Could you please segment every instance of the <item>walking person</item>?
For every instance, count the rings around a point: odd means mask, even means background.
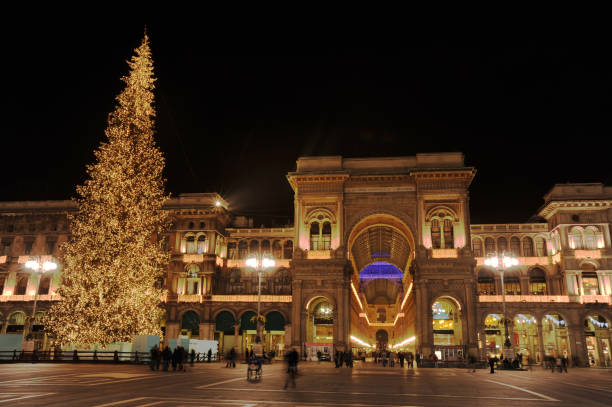
[[[211,361],[212,353],[212,349],[211,351],[210,347],[207,353],[207,360],[209,364]]]
[[[565,373],[568,373],[567,367],[568,365],[568,359],[564,356],[562,357],[561,358],[561,364],[562,368]]]
[[[172,353],[171,362],[173,371],[177,371],[176,370],[178,363],[178,345],[177,345]]]
[[[190,355],[190,366],[192,367],[194,366],[194,362],[196,355],[195,351],[196,350],[192,349]]]
[[[421,360],[420,359],[420,355],[417,351],[416,356],[416,363],[417,367],[420,367]]]
[[[168,371],[169,367],[170,360],[172,359],[172,353],[169,347],[167,346],[166,346],[163,352],[163,356],[162,354],[163,360],[163,371]]]
[[[494,374],[494,370],[495,360],[494,358],[490,357],[488,362],[490,367],[490,373],[493,374]]]
[[[158,349],[157,345],[155,345],[151,348],[150,353],[150,368],[151,370],[155,370],[155,366],[157,359],[157,354],[159,350]]]
[[[291,382],[293,388],[296,388],[295,379],[297,372],[297,367],[299,359],[299,356],[294,347],[293,349],[286,354],[287,368],[287,375],[284,387],[284,389],[287,389],[290,382]]]
[[[235,349],[232,346],[232,348],[230,351],[230,365],[233,369],[234,368],[236,367],[236,357],[237,357]]]
[[[400,364],[400,368],[403,368],[404,366],[404,353],[400,351],[399,353],[398,351],[398,356]]]

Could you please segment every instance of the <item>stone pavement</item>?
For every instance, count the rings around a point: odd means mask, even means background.
[[[596,369],[570,369],[568,374],[551,373],[540,368],[529,371],[502,371],[491,374],[486,370],[478,370],[474,373],[465,369],[416,369],[384,368],[370,364],[358,364],[352,369],[344,368],[336,369],[328,362],[300,364],[296,388],[284,390],[285,368],[282,362],[265,366],[262,381],[258,383],[246,382],[246,364],[233,369],[226,369],[223,364],[199,364],[185,372],[153,372],[146,366],[127,365],[53,364],[0,364],[0,405],[130,407],[143,406],[327,406],[502,406],[520,403],[520,407],[552,405],[569,406],[612,406],[612,371]]]

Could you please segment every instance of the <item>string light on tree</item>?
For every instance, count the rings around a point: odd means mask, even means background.
[[[164,159],[154,140],[154,82],[153,63],[147,34],[128,64],[131,71],[124,79],[125,88],[117,97],[117,106],[109,116],[105,140],[95,152],[95,163],[87,167],[88,178],[83,185],[77,187],[78,213],[71,218],[72,239],[64,246],[64,268],[61,287],[57,290],[64,300],[55,303],[44,323],[60,343],[97,344],[106,345],[112,342],[130,341],[135,334],[162,334],[159,324],[164,312],[160,302],[165,292],[154,283],[163,276],[169,259],[159,238],[168,226],[168,214],[161,209],[166,199],[163,176]]]

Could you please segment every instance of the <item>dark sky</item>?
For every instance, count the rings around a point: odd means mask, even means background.
[[[408,48],[370,43],[357,48],[331,47],[323,41],[296,40],[279,35],[264,42],[247,35],[228,37],[223,33],[149,24],[156,73],[157,139],[167,159],[166,170],[169,192],[220,192],[237,212],[292,216],[293,196],[284,174],[295,169],[295,160],[302,155],[342,155],[348,157],[413,155],[420,152],[462,151],[478,172],[471,188],[472,222],[524,222],[543,204],[542,197],[556,182],[611,182],[610,157],[612,67],[608,45],[584,42],[552,44],[535,39],[514,43],[482,42],[473,44],[438,41]],[[107,117],[121,88],[120,77],[128,72],[125,62],[142,39],[142,26],[108,26],[100,27],[28,27],[4,51],[10,72],[4,75],[1,172],[4,180],[0,189],[0,200],[68,199],[85,176],[85,165],[93,161],[93,151],[102,139]]]

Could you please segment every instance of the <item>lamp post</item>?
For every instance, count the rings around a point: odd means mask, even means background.
[[[25,268],[29,269],[37,274],[37,282],[35,290],[35,294],[32,315],[30,319],[27,330],[24,329],[24,335],[29,334],[34,322],[37,304],[39,287],[42,274],[48,271],[53,271],[57,269],[57,263],[50,261],[43,261],[40,257],[35,260],[30,260],[25,263]]]
[[[276,263],[274,259],[261,255],[254,255],[256,256],[251,256],[246,259],[245,263],[248,268],[255,269],[258,273],[258,293],[257,316],[257,336],[261,342],[260,318],[261,296],[261,283],[262,275],[263,271],[271,268],[275,267]]]
[[[510,268],[518,265],[518,258],[514,254],[505,252],[499,256],[496,254],[488,254],[485,260],[485,265],[493,268],[500,272],[501,278],[502,299],[503,307],[503,314],[505,334],[505,339],[504,346],[508,350],[512,347],[511,342],[509,337],[508,326],[506,315],[505,293],[504,284],[504,271]]]

